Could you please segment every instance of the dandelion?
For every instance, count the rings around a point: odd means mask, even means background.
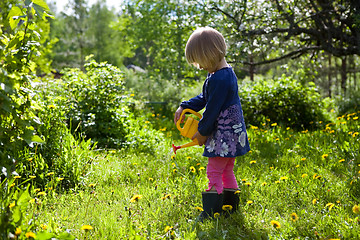
[[[36,194],[39,196],[45,196],[47,194],[44,192],[40,192]]]
[[[270,222],[272,226],[276,229],[280,229],[281,228],[281,224],[277,221],[273,220]]]
[[[203,211],[203,208],[199,207],[195,207],[195,209],[197,209],[199,211]]]
[[[328,205],[327,203],[325,207],[328,207],[330,212],[331,210],[335,205],[334,203],[328,203]]]
[[[248,200],[247,203],[247,205],[249,205],[253,204],[253,201],[252,200]]]
[[[14,176],[14,179],[20,179],[22,177],[20,176],[16,175],[18,176]]]
[[[357,116],[352,119],[354,120],[358,120],[358,116]]]
[[[286,129],[287,131],[290,130],[290,127],[287,127]]]
[[[189,156],[187,156],[186,159],[189,160],[192,158]]]
[[[302,174],[302,176],[300,177],[304,178],[308,176],[308,174]]]
[[[61,177],[60,177],[56,179],[59,181],[61,181],[65,179]]]
[[[241,179],[242,182],[246,182],[248,180],[246,179]]]
[[[29,178],[32,179],[36,178],[36,176],[30,175]]]
[[[243,185],[247,186],[251,186],[252,184],[249,182],[247,182]]]
[[[355,137],[360,134],[359,133],[359,132],[355,132],[351,135],[354,137]]]
[[[339,162],[340,163],[344,162],[346,160],[344,159],[340,159]]]
[[[297,168],[298,168],[301,166],[299,165],[294,166]]]
[[[268,183],[264,182],[260,185],[262,186],[266,186],[267,184]]]
[[[169,199],[171,198],[171,194],[166,194],[163,198],[162,196],[162,200]]]
[[[47,173],[47,177],[48,176],[54,175],[54,172],[51,172]]]
[[[48,105],[48,109],[55,109],[57,107],[54,105]]]
[[[360,214],[360,207],[358,205],[354,205],[354,208],[353,206],[352,211],[356,214]]]
[[[82,230],[88,231],[93,229],[93,227],[89,225],[84,225],[81,227],[81,231]]]
[[[28,232],[25,234],[26,238],[34,238],[35,240],[36,236],[35,233],[32,232]]]
[[[220,213],[216,212],[215,214],[214,212],[214,218],[219,218],[220,217]]]
[[[287,180],[289,178],[285,176],[282,177],[280,177],[280,180]]]
[[[276,124],[278,123],[272,123],[271,126],[273,126],[273,127],[278,125]]]
[[[307,159],[305,158],[301,158],[302,161],[305,161]]]
[[[291,215],[290,216],[292,221],[294,222],[298,220],[298,215],[295,213],[291,213]]]
[[[166,226],[164,230],[165,232],[166,233],[173,229],[173,227],[171,226]]]
[[[43,224],[40,224],[40,227],[44,230],[46,230],[47,229],[47,225]]]
[[[231,211],[233,207],[231,206],[233,205],[223,205],[222,208],[223,211]]]
[[[150,177],[148,179],[149,181],[153,181],[154,179]]]
[[[40,188],[36,188],[35,190],[34,188],[34,192],[39,192],[40,190]]]
[[[203,167],[201,167],[197,170],[202,171],[206,169]]]
[[[273,170],[274,168],[275,167],[270,167],[270,170]]]
[[[173,172],[174,174],[177,173],[177,169],[173,169]]]
[[[249,164],[255,164],[257,162],[254,160],[249,162],[251,163]]]
[[[91,183],[90,185],[89,183],[89,187],[93,187],[92,188],[96,186],[96,184],[95,183]]]
[[[237,194],[241,194],[239,193],[242,191],[238,190],[234,192],[235,196]]]
[[[11,208],[15,206],[15,202],[14,202],[10,204],[9,203],[9,208]]]
[[[196,171],[195,167],[191,166],[190,169],[192,173],[195,173]]]
[[[251,129],[256,130],[259,128],[256,126],[250,126]]]
[[[141,199],[142,199],[142,195],[134,195],[130,200],[130,202],[136,202]]]
[[[316,198],[312,200],[312,204],[315,205],[317,203],[317,199]]]
[[[17,227],[19,228],[16,228],[15,233],[16,236],[19,236],[20,235],[22,231],[21,228]]]
[[[175,155],[172,155],[171,158],[173,161],[175,159]]]
[[[277,184],[279,184],[281,182],[277,180],[277,181],[274,182]]]
[[[324,159],[328,157],[328,154],[323,154],[322,157]]]

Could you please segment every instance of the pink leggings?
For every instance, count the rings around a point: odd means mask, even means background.
[[[224,188],[230,188],[237,189],[238,187],[236,179],[233,170],[235,159],[236,158],[214,157],[208,159],[207,172],[207,176],[209,180],[208,187],[209,188],[205,191],[208,191],[214,186],[219,195],[220,194],[222,193]]]

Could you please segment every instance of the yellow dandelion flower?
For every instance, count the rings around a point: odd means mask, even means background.
[[[171,194],[166,194],[163,198],[162,196],[162,200],[169,199],[171,198]]]
[[[15,231],[15,235],[18,236],[20,235],[22,231],[21,228],[17,227]]]
[[[360,134],[359,133],[359,132],[355,132],[351,135],[354,137],[355,137]]]
[[[246,182],[248,180],[246,179],[241,179],[242,182]]]
[[[58,177],[57,180],[60,181],[64,180],[64,178],[60,177]]]
[[[277,181],[274,182],[277,184],[279,184],[281,182],[277,180]]]
[[[308,174],[302,174],[302,176],[300,177],[304,178],[308,176]]]
[[[196,171],[195,167],[191,166],[190,169],[192,173],[195,173]]]
[[[48,109],[55,109],[57,107],[54,105],[48,105]]]
[[[270,167],[270,170],[273,170],[274,168],[275,167]]]
[[[40,227],[44,230],[46,230],[47,229],[47,225],[43,224],[40,224]]]
[[[32,232],[28,232],[25,234],[26,238],[34,238],[35,240],[36,236],[35,233]]]
[[[277,221],[273,220],[270,222],[272,226],[276,229],[280,229],[281,228],[281,224]]]
[[[138,200],[142,199],[143,196],[141,195],[134,195],[130,200],[130,202],[137,202]]]
[[[14,202],[10,204],[9,203],[9,208],[11,208],[15,206],[15,202]]]
[[[92,183],[87,186],[91,187],[95,187],[97,185],[94,183]]]
[[[250,126],[251,129],[256,130],[259,128],[256,126]]]
[[[264,182],[260,185],[262,186],[266,186],[267,184],[268,183]]]
[[[201,167],[197,170],[202,171],[206,169],[203,167]]]
[[[249,186],[253,185],[249,182],[244,183],[245,186]]]
[[[249,164],[255,164],[257,162],[254,160],[249,162],[251,163]]]
[[[357,116],[352,119],[354,120],[358,120],[358,116]]]
[[[233,205],[223,205],[222,208],[223,211],[231,211],[233,207],[231,206]]]
[[[192,158],[189,156],[187,156],[186,159],[189,160]]]
[[[203,211],[203,208],[201,207],[195,207],[195,209],[197,209],[199,211]]]
[[[238,190],[234,192],[235,196],[237,194],[241,194],[239,193],[242,191]]]
[[[29,178],[32,179],[36,178],[36,176],[30,175]]]
[[[14,179],[20,179],[22,177],[20,176],[14,176]]]
[[[356,214],[360,214],[360,207],[358,205],[354,205],[354,208],[353,206],[352,211]]]
[[[82,230],[88,231],[93,229],[93,227],[89,225],[84,225],[81,227],[81,231]]]
[[[290,130],[290,127],[287,127],[286,129],[287,131]]]
[[[47,177],[48,176],[54,175],[54,172],[51,172],[47,173]]]
[[[298,168],[301,166],[299,165],[294,166],[297,168]]]
[[[328,154],[323,154],[322,157],[324,159],[328,157]]]
[[[171,226],[166,226],[164,230],[165,234],[166,233],[173,229],[173,227]]]
[[[148,179],[149,181],[153,181],[154,179],[150,177]]]
[[[330,212],[331,210],[335,205],[334,203],[328,203],[328,205],[327,203],[325,207],[328,207]]]
[[[214,212],[214,218],[219,218],[220,217],[220,213],[216,212],[215,214]]]
[[[249,205],[253,204],[253,201],[252,200],[248,200],[247,203],[247,205]]]
[[[44,192],[40,192],[36,194],[39,196],[45,196],[47,194]]]
[[[175,159],[175,155],[172,155],[171,158],[173,161]]]
[[[287,180],[289,178],[285,176],[282,177],[280,177],[280,180]]]
[[[34,188],[34,192],[39,192],[40,190],[40,188],[36,188],[35,190]]]
[[[277,126],[277,123],[272,123],[271,126]]]
[[[346,160],[344,159],[340,159],[339,162],[340,163],[344,162]]]
[[[295,213],[291,213],[291,215],[290,216],[292,221],[294,222],[298,220],[298,215]]]
[[[307,159],[305,158],[301,158],[302,161],[305,161]]]

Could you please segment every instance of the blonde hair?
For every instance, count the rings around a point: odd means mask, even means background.
[[[216,30],[212,28],[208,27],[201,27],[194,31],[189,38],[185,48],[185,53],[186,59],[188,63],[193,64],[199,68],[209,69],[213,69],[225,56],[226,52],[226,45],[225,40],[222,34]]]

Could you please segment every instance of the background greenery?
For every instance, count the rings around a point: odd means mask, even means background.
[[[119,12],[111,9],[102,0],[91,6],[84,0],[69,1],[67,9],[55,11],[54,4],[39,0],[8,0],[0,2],[0,180],[1,190],[0,235],[2,239],[168,239],[359,239],[360,168],[359,147],[359,41],[348,42],[348,38],[358,39],[360,7],[356,1],[312,1],[294,2],[272,1],[261,4],[257,1],[124,1]],[[235,172],[241,187],[241,210],[227,219],[220,218],[200,224],[196,221],[201,194],[206,184],[206,159],[201,156],[203,148],[195,147],[179,150],[176,156],[172,154],[171,143],[181,144],[189,141],[181,138],[173,123],[173,113],[181,101],[200,93],[206,72],[194,69],[184,61],[184,48],[187,38],[197,26],[214,26],[223,33],[228,43],[228,58],[239,78],[239,92],[247,124],[252,151],[237,160]],[[323,29],[324,23],[331,31],[326,40],[316,37],[326,35]],[[275,228],[271,221],[277,221],[279,228]],[[323,33],[310,35],[306,32]],[[342,32],[340,40],[336,33]]]

